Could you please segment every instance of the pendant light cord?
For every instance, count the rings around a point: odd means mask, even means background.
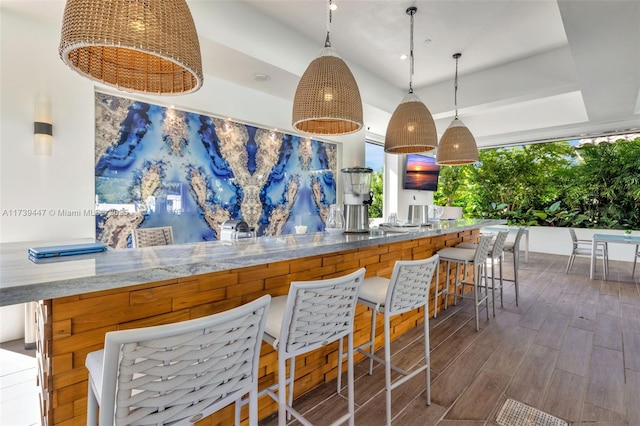
[[[455,119],[458,119],[458,109],[457,102],[458,80],[458,61],[461,56],[461,53],[457,53],[453,55],[453,57],[456,61],[455,75],[454,84],[454,97],[455,115]]]
[[[330,36],[330,27],[332,19],[332,0],[329,0],[328,5],[327,15],[326,32],[327,32],[326,36],[325,45],[324,47],[331,47]]]
[[[414,72],[414,15],[418,9],[414,7],[409,9],[408,7],[407,12],[410,16],[410,65],[409,88],[409,93],[413,93],[412,80]]]

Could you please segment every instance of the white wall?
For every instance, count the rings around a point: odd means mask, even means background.
[[[410,205],[424,205],[433,204],[433,191],[403,190],[403,179],[404,155],[385,154],[384,198],[383,209],[383,217],[386,220],[390,213],[397,213],[398,220],[405,221],[408,219],[408,211]]]

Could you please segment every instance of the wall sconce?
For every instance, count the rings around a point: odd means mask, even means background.
[[[43,156],[52,156],[52,126],[51,102],[48,96],[41,96],[36,99],[35,108],[34,131],[34,155]]]

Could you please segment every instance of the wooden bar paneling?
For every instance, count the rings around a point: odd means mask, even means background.
[[[105,333],[109,331],[164,324],[205,316],[232,308],[257,298],[264,294],[286,295],[291,281],[324,279],[346,274],[364,266],[367,270],[366,276],[390,276],[396,260],[424,259],[433,255],[440,249],[464,241],[476,241],[480,231],[474,230],[437,236],[425,237],[403,242],[391,243],[287,261],[275,262],[262,265],[133,286],[125,288],[57,299],[41,302],[38,313],[39,330],[38,341],[39,381],[43,389],[42,399],[43,424],[70,425],[84,425],[86,421],[87,373],[84,364],[87,353],[102,348]],[[337,377],[336,357],[337,345],[330,345],[296,359],[295,396],[302,395],[322,383]],[[261,352],[260,383],[264,387],[272,384],[276,376],[277,354],[271,346],[264,344]],[[396,337],[422,323],[422,313],[417,310],[392,319],[392,334]],[[364,306],[358,306],[355,321],[355,345],[363,344],[369,334],[371,313]],[[197,425],[233,425],[234,409],[228,407],[215,415],[201,421]],[[260,418],[265,417],[277,410],[276,404],[267,397],[260,400]],[[430,297],[430,317],[443,302],[443,298],[434,304],[435,287],[432,286]],[[443,287],[446,274],[443,265],[440,265],[438,286]],[[383,344],[381,331],[376,340],[376,348]],[[375,327],[382,330],[382,315]]]

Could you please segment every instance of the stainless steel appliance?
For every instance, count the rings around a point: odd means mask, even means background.
[[[408,223],[416,225],[425,225],[438,222],[442,214],[443,210],[442,206],[428,205],[409,205],[408,218]]]
[[[221,224],[220,240],[225,241],[229,241],[244,238],[251,238],[255,236],[254,230],[248,226],[246,222],[238,220],[227,220]]]
[[[408,223],[418,225],[428,224],[429,216],[429,205],[409,205],[408,216]]]
[[[369,218],[368,207],[372,203],[371,184],[371,178],[373,169],[365,167],[342,168],[344,203],[345,232],[359,233],[360,232],[369,232]]]

